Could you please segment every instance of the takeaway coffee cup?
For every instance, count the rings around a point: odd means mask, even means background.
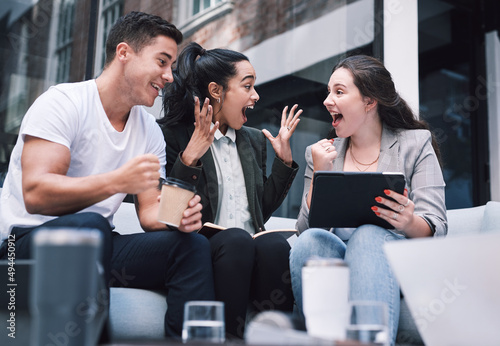
[[[187,209],[188,203],[194,196],[196,192],[195,186],[181,180],[169,177],[163,181],[162,186],[158,218],[159,221],[173,227],[179,227],[183,212]]]
[[[349,269],[347,265],[343,260],[336,258],[329,258],[311,257],[302,269],[303,310],[306,322],[307,333],[312,336],[332,340],[344,340],[346,331],[347,319],[349,311],[348,299],[349,287]]]

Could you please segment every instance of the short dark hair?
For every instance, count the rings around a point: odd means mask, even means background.
[[[119,43],[124,42],[131,46],[134,51],[138,52],[147,45],[150,45],[155,38],[160,35],[170,37],[178,44],[182,43],[183,36],[181,32],[172,24],[158,16],[140,12],[133,11],[119,18],[113,26],[110,31],[106,41],[106,56],[105,67],[114,59],[116,52],[116,48]]]

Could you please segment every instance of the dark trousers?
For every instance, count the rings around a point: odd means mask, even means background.
[[[177,337],[181,336],[184,302],[191,300],[214,300],[213,278],[209,244],[205,237],[195,233],[183,233],[179,231],[169,231],[149,232],[126,235],[122,235],[112,231],[108,221],[100,215],[95,213],[79,213],[60,217],[37,227],[29,228],[14,228],[11,233],[16,235],[16,259],[31,258],[33,252],[31,241],[35,229],[42,228],[70,227],[77,229],[91,228],[101,231],[103,242],[101,260],[104,268],[107,287],[124,287],[166,290],[168,307],[165,318],[165,335],[171,337]]]
[[[236,228],[232,228],[220,232],[210,238],[214,274],[215,294],[216,300],[225,302],[225,311],[226,333],[228,338],[243,338],[246,318],[248,308],[255,313],[267,310],[278,310],[288,312],[293,311],[293,297],[291,285],[289,266],[289,256],[290,246],[284,237],[279,234],[270,233],[253,239],[246,231]]]

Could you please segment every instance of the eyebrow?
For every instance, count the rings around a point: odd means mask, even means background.
[[[165,52],[160,52],[160,55],[162,55],[166,56],[169,60],[173,60],[173,57],[169,54]]]
[[[347,88],[346,85],[345,85],[341,83],[338,83],[338,82],[334,84],[333,87],[338,87],[338,86],[342,87]]]
[[[251,79],[255,80],[256,79],[255,76],[252,75],[248,75],[244,77],[241,81],[242,82],[246,80],[247,79]]]

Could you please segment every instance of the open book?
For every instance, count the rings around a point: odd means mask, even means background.
[[[220,231],[227,228],[208,222],[206,222],[198,232],[199,233],[209,238],[211,237]],[[254,239],[260,236],[271,233],[278,233],[287,239],[294,235],[297,236],[298,234],[297,230],[293,229],[275,229],[271,230],[268,230],[256,233],[252,236]]]

